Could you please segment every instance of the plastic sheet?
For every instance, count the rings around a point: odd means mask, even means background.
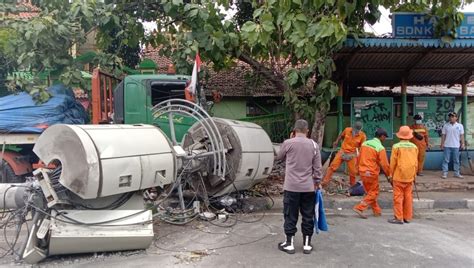
[[[84,124],[88,123],[88,115],[83,107],[75,98],[72,90],[62,85],[55,85],[47,89],[53,96],[46,102],[41,104],[37,104],[28,93],[23,92],[18,94],[13,94],[0,98],[0,133],[41,133],[48,127],[55,124]]]

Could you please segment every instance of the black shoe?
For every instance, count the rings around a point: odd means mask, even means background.
[[[303,252],[305,254],[310,254],[313,249],[312,245],[311,244],[311,236],[304,236],[303,239],[304,239]]]
[[[409,224],[410,222],[411,221],[403,220],[404,223]]]
[[[289,254],[293,254],[295,253],[295,249],[293,244],[293,240],[294,236],[288,236],[287,234],[286,239],[286,241],[278,244],[278,249]]]
[[[394,218],[395,219],[389,219],[388,222],[394,224],[403,224],[403,222],[404,221],[398,220]]]

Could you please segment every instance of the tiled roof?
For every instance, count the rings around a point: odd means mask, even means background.
[[[21,0],[16,4],[16,8],[20,10],[20,12],[7,14],[8,19],[9,18],[24,19],[30,19],[34,17],[38,16],[41,10],[37,7],[32,4],[31,5],[31,0]]]
[[[238,61],[235,66],[228,69],[217,72],[210,68],[205,68],[207,67],[205,63],[203,63],[203,69],[207,70],[208,74],[208,80],[201,79],[201,83],[205,88],[207,93],[210,94],[213,90],[220,92],[223,96],[242,97],[251,96],[255,97],[274,96],[282,96],[283,92],[278,92],[274,86],[267,80],[262,77],[254,78],[251,67],[245,63]],[[157,65],[157,71],[160,73],[164,73],[168,70],[168,65],[172,63],[170,59],[159,55],[156,49],[146,49],[142,56],[145,58],[152,59]]]
[[[74,88],[73,91],[75,98],[79,100],[80,99],[88,99],[89,97],[88,93],[84,90],[80,88]]]
[[[153,60],[156,64],[158,73],[166,73],[167,70],[169,65],[172,64],[172,60],[166,57],[159,55],[158,50],[151,48],[146,48],[142,56],[144,58]]]
[[[209,77],[208,81],[202,81],[207,91],[211,91],[215,90],[220,92],[225,96],[251,96],[255,97],[274,96],[282,96],[284,92],[278,92],[276,88],[272,84],[262,76],[256,77],[250,66],[242,62],[238,62],[235,67],[217,72],[210,68],[208,70]]]
[[[30,19],[35,17],[38,16],[38,13],[28,12],[21,12],[17,14],[9,14],[9,18],[10,17],[25,19]]]
[[[250,78],[253,73],[250,66],[243,62],[238,61],[236,66],[216,73],[212,68],[208,68],[209,73],[209,78],[206,85],[205,81],[201,81],[209,94],[213,90],[217,90],[224,96],[232,96],[237,97],[252,96],[256,97],[263,96],[282,96],[283,92],[277,92],[274,86],[268,81],[263,78],[256,84],[254,79]],[[459,85],[454,85],[453,87],[441,86],[410,86],[407,88],[410,95],[461,95],[461,89]],[[157,51],[153,49],[147,49],[144,54],[144,58],[149,58],[155,61],[159,72],[166,72],[168,65],[172,63],[171,59],[158,55]],[[400,90],[399,86],[391,89],[388,87],[365,87],[366,91],[379,92],[388,91],[392,94],[398,94]],[[474,94],[474,81],[468,85],[468,95],[471,96]],[[404,45],[407,43],[400,42]]]
[[[40,12],[41,10],[41,9],[31,3],[31,0],[21,0],[17,2],[17,7],[22,7],[27,9],[31,12]]]

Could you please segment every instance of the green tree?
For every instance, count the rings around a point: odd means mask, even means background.
[[[332,0],[289,0],[245,1],[237,2],[238,15],[232,19],[225,19],[232,9],[230,1],[196,0],[136,0],[80,1],[45,0],[37,2],[43,10],[39,18],[26,22],[11,22],[7,25],[26,38],[15,41],[15,57],[20,68],[28,68],[36,73],[50,69],[60,70],[60,80],[68,84],[80,81],[78,73],[79,67],[67,51],[75,43],[83,42],[86,28],[96,27],[100,30],[99,43],[103,48],[110,47],[114,41],[120,47],[124,45],[132,47],[140,43],[161,48],[159,52],[173,59],[179,72],[189,73],[191,60],[198,50],[205,62],[212,62],[212,66],[217,70],[231,66],[238,60],[245,62],[258,74],[270,81],[276,89],[285,93],[285,102],[294,112],[296,116],[314,120],[312,135],[315,140],[322,141],[325,117],[331,99],[336,95],[338,77],[334,77],[335,66],[332,55],[342,47],[345,38],[364,35],[363,27],[365,23],[374,24],[380,16],[379,7],[383,6],[395,9],[404,9],[410,4],[415,4],[440,18],[439,33],[455,34],[454,30],[462,17],[457,11],[460,6],[471,1],[451,0],[368,0],[354,1]],[[142,21],[156,21],[157,29],[152,35],[144,35]],[[115,66],[119,59],[105,54],[101,64]],[[116,35],[110,36],[111,29],[117,29]]]
[[[7,90],[6,85],[6,79],[9,73],[13,70],[14,66],[15,60],[9,56],[8,51],[8,44],[10,40],[16,37],[13,32],[7,29],[0,29],[0,96],[6,94]]]
[[[7,17],[1,21],[2,28],[9,29],[22,38],[10,39],[8,43],[8,56],[16,60],[15,65],[16,70],[32,72],[33,79],[14,78],[10,86],[11,91],[20,88],[29,92],[41,103],[50,97],[46,89],[47,81],[41,76],[47,76],[69,86],[85,86],[81,73],[85,63],[72,57],[72,51],[76,45],[82,45],[86,40],[86,34],[88,30],[96,28],[109,29],[118,24],[118,18],[112,14],[113,5],[106,5],[99,1],[91,0],[82,1],[78,0],[67,1],[57,0],[44,0],[37,3],[41,9],[39,16],[27,20],[14,17]],[[113,69],[120,66],[121,60],[113,54],[98,53],[89,61],[102,67]],[[9,7],[6,12],[15,14],[15,8]]]
[[[297,116],[313,120],[312,138],[321,142],[323,135],[324,123],[330,100],[336,96],[338,77],[334,77],[335,65],[332,57],[342,46],[347,37],[357,38],[365,33],[363,29],[365,23],[374,24],[380,16],[380,6],[402,9],[411,2],[424,7],[426,11],[446,19],[438,26],[451,35],[453,30],[458,25],[462,16],[457,12],[458,8],[468,1],[439,1],[415,0],[411,1],[385,0],[346,1],[340,0],[286,0],[250,1],[240,0],[236,1],[237,13],[233,19],[225,20],[226,14],[232,13],[229,1],[212,1],[208,0],[194,1],[171,0],[153,1],[125,1],[116,1],[115,12],[128,14],[131,21],[156,21],[158,30],[151,36],[145,37],[145,42],[156,47],[161,46],[160,53],[173,58],[179,72],[190,72],[190,61],[198,50],[204,60],[212,63],[213,68],[222,69],[232,65],[237,59],[246,63],[258,74],[272,82],[276,89],[285,92],[285,102]]]

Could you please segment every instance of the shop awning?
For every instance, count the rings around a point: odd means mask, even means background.
[[[339,79],[343,79],[345,85],[352,86],[400,86],[403,77],[408,85],[450,85],[474,81],[474,39],[456,39],[449,43],[445,43],[438,39],[419,39],[415,40],[409,39],[379,38],[366,38],[364,39],[348,39],[341,50],[335,56],[335,60],[338,67],[337,72]]]

